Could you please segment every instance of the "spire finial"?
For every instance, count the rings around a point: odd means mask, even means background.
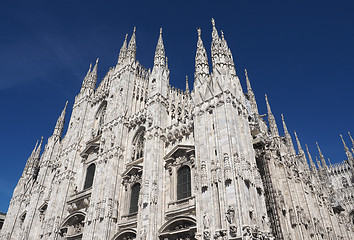
[[[298,138],[296,131],[294,131],[294,133],[296,140],[298,148],[298,151],[301,156],[303,154],[304,156],[304,152],[301,146],[301,144]]]
[[[211,22],[213,27],[215,27],[215,21],[213,17],[211,20]]]
[[[348,160],[350,163],[351,164],[352,164],[354,159],[353,160],[353,155],[351,153],[344,140],[341,134],[340,135],[341,139],[344,146],[344,149],[347,156]]]
[[[134,25],[133,32],[133,33],[129,42],[127,52],[127,59],[128,59],[130,63],[134,62],[136,58],[136,38],[135,31],[136,33],[136,28]]]
[[[205,50],[201,36],[201,29],[199,28],[197,29],[198,35],[197,48],[196,52],[195,61],[195,70],[194,79],[195,77],[194,84],[194,89],[195,89],[197,85],[202,84],[206,81],[209,75],[209,67],[207,55],[206,50]]]
[[[166,59],[165,58],[165,51],[162,36],[162,28],[160,28],[160,32],[157,45],[156,47],[154,61],[154,67],[157,66],[165,66]]]
[[[273,114],[272,113],[269,102],[268,103],[268,98],[266,94],[265,93],[265,98],[266,102],[268,115],[268,119],[270,130],[273,136],[275,137],[279,136],[279,134],[276,122]]]
[[[186,75],[186,92],[189,93],[189,86],[188,79],[188,75]]]
[[[305,145],[309,159],[312,172],[313,171],[317,170],[316,169],[316,166],[312,158],[307,145],[306,143]]]
[[[119,65],[123,64],[125,57],[126,59],[127,51],[127,41],[128,33],[127,35],[126,33],[125,38],[119,53],[117,65]]]
[[[348,132],[349,136],[351,140],[353,146],[354,148],[354,141],[349,131]]]
[[[285,137],[286,141],[287,144],[290,149],[291,154],[296,155],[296,154],[292,140],[287,128],[284,118],[283,114],[281,114],[282,121],[284,132]]]
[[[249,98],[250,103],[252,108],[253,113],[254,111],[255,116],[258,116],[258,108],[254,93],[252,89],[250,81],[248,75],[247,69],[245,69],[245,73],[247,89],[247,94]]]
[[[325,159],[322,153],[318,144],[318,142],[316,142],[316,145],[318,149],[320,157],[321,162],[323,167],[327,166]]]
[[[53,136],[61,137],[63,131],[65,120],[66,109],[67,107],[68,102],[67,100],[64,108],[61,113],[61,114],[58,119],[53,133]]]

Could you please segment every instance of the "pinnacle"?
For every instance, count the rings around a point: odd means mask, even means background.
[[[186,75],[186,92],[189,93],[189,88],[188,79],[188,75]]]
[[[156,47],[154,59],[154,66],[165,66],[166,62],[165,55],[165,51],[162,36],[162,28],[160,28],[160,32],[157,45]]]

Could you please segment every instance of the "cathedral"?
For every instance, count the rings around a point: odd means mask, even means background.
[[[354,186],[353,167],[354,139],[349,146],[342,138],[347,160],[333,165],[326,160],[317,143],[319,158],[313,157],[306,146],[301,144],[295,131],[296,148],[282,115],[282,134],[281,136],[269,103],[271,99],[265,96],[267,114],[260,115],[247,71],[245,70],[247,93],[243,92],[239,76],[236,72],[232,54],[222,31],[218,31],[212,19],[211,67],[203,43],[200,29],[198,29],[193,90],[189,90],[187,78],[185,91],[170,86],[168,65],[161,28],[157,43],[152,70],[143,67],[136,59],[136,42],[135,27],[128,43],[127,35],[119,52],[117,64],[108,71],[96,88],[98,61],[89,69],[75,98],[66,134],[62,136],[67,108],[66,104],[57,121],[53,132],[44,147],[43,138],[36,145],[27,162],[13,194],[5,221],[0,233],[0,239],[29,240],[53,239],[58,240],[237,240],[245,239],[328,240],[354,239]]]

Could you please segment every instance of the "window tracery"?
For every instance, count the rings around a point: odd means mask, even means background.
[[[95,164],[91,163],[87,169],[85,181],[84,186],[84,190],[85,190],[92,187],[95,173]]]
[[[133,140],[133,146],[132,157],[132,161],[135,161],[139,159],[143,158],[144,154],[144,149],[145,139],[144,134],[145,136],[145,128],[143,127],[139,129],[135,136]]]

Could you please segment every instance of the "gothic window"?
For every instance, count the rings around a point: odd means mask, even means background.
[[[95,173],[95,164],[91,164],[87,169],[85,182],[84,186],[84,190],[89,188],[92,187],[93,182]]]
[[[138,211],[138,204],[140,189],[140,185],[138,182],[131,187],[131,191],[130,206],[129,212],[130,214],[135,213]]]
[[[345,186],[345,188],[349,186],[347,179],[344,177],[342,177],[342,184],[344,188]]]
[[[191,172],[189,167],[188,166],[184,166],[180,168],[177,173],[177,200],[178,200],[192,196],[191,195]]]
[[[137,160],[143,157],[144,153],[144,140],[145,128],[140,128],[142,129],[139,129],[133,140],[133,144],[132,161],[133,161]]]
[[[97,112],[95,117],[94,128],[93,133],[94,137],[99,135],[102,133],[103,123],[104,125],[104,120],[106,113],[106,109],[107,103],[105,100],[101,105]]]

